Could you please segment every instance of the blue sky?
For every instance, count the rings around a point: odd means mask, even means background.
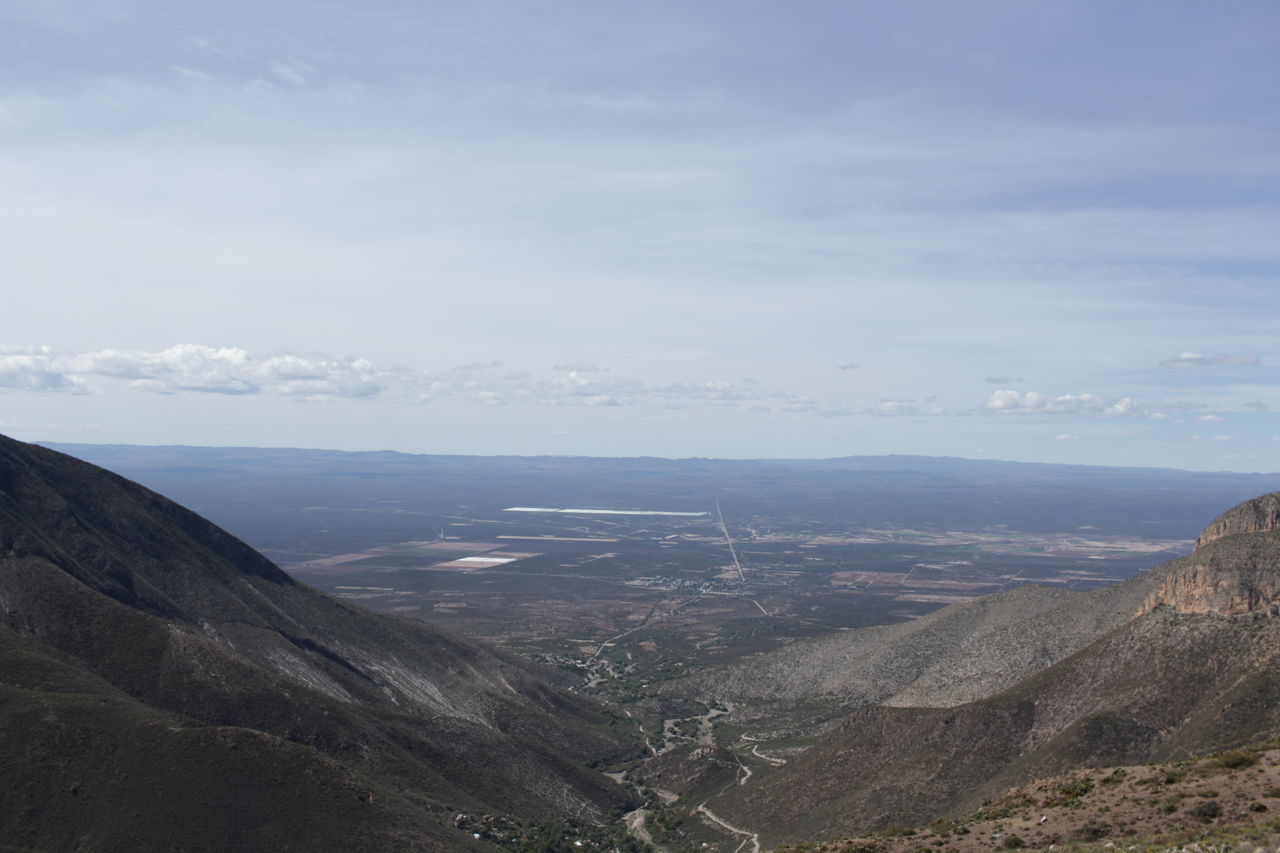
[[[439,452],[760,457],[904,453],[1205,469],[1280,470],[1276,270],[1280,268],[1280,117],[1274,44],[1280,9],[1266,2],[701,2],[65,3],[17,1],[0,8],[0,211],[6,304],[0,331],[0,428],[20,438],[96,442],[278,445]]]

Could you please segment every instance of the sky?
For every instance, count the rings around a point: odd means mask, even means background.
[[[522,1],[517,2],[10,0],[0,7],[0,430],[21,439],[97,443],[285,446],[429,453],[817,457],[894,453],[1215,470],[1280,471],[1280,53],[1273,48],[1280,7],[1265,0],[1068,0]]]

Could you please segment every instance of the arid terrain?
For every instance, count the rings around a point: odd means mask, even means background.
[[[880,471],[864,460],[833,460],[828,468],[699,460],[485,460],[289,451],[108,448],[100,451],[146,482],[181,486],[210,514],[228,519],[294,578],[354,605],[440,627],[532,662],[576,701],[593,703],[617,748],[588,766],[620,796],[598,831],[527,823],[502,810],[458,811],[451,826],[476,840],[514,851],[539,843],[651,845],[665,851],[742,851],[965,815],[1038,778],[1070,777],[1037,785],[1112,788],[1121,782],[1076,779],[1086,768],[1181,762],[1274,734],[1274,620],[1268,620],[1278,533],[1269,500],[1201,511],[1203,502],[1258,489],[1260,476],[1149,474],[920,460]],[[1031,844],[1045,839],[1008,810],[988,831]],[[1057,821],[1062,844],[1080,834],[1069,816],[1033,815]],[[1120,803],[1098,801],[1088,814],[1115,812]],[[1167,513],[1143,502],[1166,499]]]
[[[975,812],[956,819],[943,819],[922,827],[893,827],[872,835],[829,842],[777,848],[796,853],[910,853],[923,848],[951,853],[977,853],[994,849],[1076,849],[1089,845],[1118,850],[1178,849],[1219,833],[1219,849],[1230,842],[1237,851],[1280,844],[1280,749],[1273,743],[1199,758],[1162,764],[1096,768],[1041,780],[1015,789]]]
[[[860,528],[831,521],[798,523],[758,517],[721,520],[714,511],[699,516],[595,515],[585,511],[535,514],[515,512],[454,516],[436,537],[282,564],[291,574],[319,588],[377,610],[415,616],[565,668],[580,668],[593,689],[619,680],[633,688],[805,636],[915,618],[938,608],[1030,583],[1085,590],[1117,582],[1189,548],[1191,542],[1081,533],[1021,533],[1005,530],[966,531]]]

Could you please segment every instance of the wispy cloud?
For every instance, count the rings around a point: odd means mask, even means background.
[[[1217,354],[1209,356],[1193,352],[1184,352],[1176,357],[1163,360],[1158,366],[1164,368],[1179,368],[1206,367],[1230,365],[1260,365],[1261,361],[1259,356],[1255,354]]]
[[[608,368],[600,367],[594,363],[580,362],[568,362],[554,365],[553,369],[559,371],[576,372],[580,373],[589,372],[608,372]]]
[[[526,403],[541,405],[688,407],[695,406],[728,406],[765,401],[784,406],[812,404],[810,400],[786,392],[766,390],[750,379],[737,382],[688,378],[655,383],[598,369],[569,368],[567,375],[542,378],[524,371],[503,371],[502,361],[475,362],[437,371],[379,364],[349,355],[279,354],[260,356],[238,347],[217,347],[185,343],[156,351],[107,349],[60,355],[48,348],[14,351],[0,355],[0,388],[55,392],[107,390],[115,383],[140,391],[167,394],[277,395],[301,400],[390,398],[413,402],[448,401],[495,405]]]
[[[300,87],[307,85],[309,76],[316,70],[308,64],[296,59],[287,59],[289,60],[275,61],[271,62],[269,66],[271,72],[277,79],[293,86]]]
[[[983,381],[990,384],[1003,385],[1015,384],[1023,381],[1022,377],[1002,376],[986,376]]]

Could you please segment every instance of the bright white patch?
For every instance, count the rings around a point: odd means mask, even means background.
[[[621,510],[577,508],[562,508],[512,507],[502,510],[508,512],[559,513],[609,515],[649,516],[701,517],[706,516],[708,512],[685,512],[642,510]]]

